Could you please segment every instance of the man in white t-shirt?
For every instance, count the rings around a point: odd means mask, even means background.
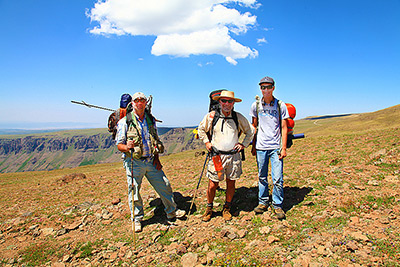
[[[268,175],[268,164],[271,160],[271,175],[273,183],[272,200],[272,211],[276,214],[277,218],[281,220],[285,218],[285,214],[282,208],[283,198],[283,158],[287,155],[286,151],[287,141],[287,120],[289,117],[286,106],[282,101],[278,101],[273,95],[275,88],[275,83],[273,79],[269,77],[263,77],[259,83],[262,94],[262,99],[253,103],[251,107],[250,116],[252,116],[252,124],[257,130],[256,134],[253,140],[252,147],[252,153],[257,159],[259,182],[258,206],[253,210],[257,213],[262,213],[268,210],[269,202]]]

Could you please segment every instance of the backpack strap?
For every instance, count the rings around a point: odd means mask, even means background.
[[[282,116],[281,109],[282,101],[280,100],[277,101],[277,106],[279,119],[280,135],[281,136],[280,141],[280,151],[282,148]]]
[[[232,119],[235,123],[236,126],[239,132],[239,137],[241,133],[241,132],[239,129],[239,125],[237,113],[233,110],[231,112],[231,117],[222,117],[218,110],[215,110],[215,114],[213,118],[211,127],[210,132],[209,140],[211,141],[212,136],[214,131],[214,128],[217,123],[219,119],[219,118],[223,118],[225,122],[226,119]],[[223,122],[221,126],[221,132],[223,127],[224,122]]]

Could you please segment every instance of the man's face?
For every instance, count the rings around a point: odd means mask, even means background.
[[[143,112],[145,110],[146,104],[146,99],[142,98],[136,98],[133,102],[134,105],[133,105],[136,112],[139,113]]]
[[[260,89],[264,97],[265,96],[272,95],[273,91],[274,91],[275,87],[273,84],[269,83],[263,83],[261,84],[260,85]]]
[[[230,113],[232,110],[234,106],[235,100],[231,98],[227,98],[224,97],[220,98],[219,102],[221,106],[221,110],[226,113]]]

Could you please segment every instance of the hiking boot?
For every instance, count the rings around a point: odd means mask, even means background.
[[[284,211],[283,212],[282,208],[278,207],[277,208],[273,208],[273,211],[278,219],[281,220],[285,219],[286,217]]]
[[[136,229],[134,229],[136,233],[141,232],[142,230],[141,222],[139,221],[134,221],[134,228]]]
[[[180,210],[178,209],[172,212],[167,214],[167,218],[168,220],[172,220],[176,218],[180,219],[184,217],[186,214],[187,213],[183,210]]]
[[[225,221],[229,221],[232,220],[232,216],[230,212],[230,208],[226,206],[224,206],[222,213],[222,215]]]
[[[268,205],[260,204],[254,209],[254,212],[257,214],[265,213],[264,212],[268,210]]]
[[[211,220],[213,209],[212,211],[212,207],[207,206],[206,210],[202,217],[204,217],[201,219],[205,222],[207,222]]]

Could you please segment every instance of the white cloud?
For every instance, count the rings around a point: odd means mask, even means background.
[[[263,37],[264,38],[257,39],[257,43],[260,44],[264,43],[268,43],[266,39]]]
[[[241,13],[236,9],[232,8],[233,4],[238,4],[250,8],[258,8],[259,4],[255,0],[150,0],[99,0],[92,9],[87,11],[87,15],[94,22],[99,24],[89,31],[94,34],[105,35],[130,35],[134,36],[143,35],[157,36],[152,49],[152,55],[171,55],[179,57],[187,57],[191,55],[203,55],[218,54],[224,56],[229,63],[237,65],[236,59],[251,58],[258,56],[257,50],[244,46],[233,39],[231,35],[245,34],[249,28],[256,24],[256,17],[249,12]]]

